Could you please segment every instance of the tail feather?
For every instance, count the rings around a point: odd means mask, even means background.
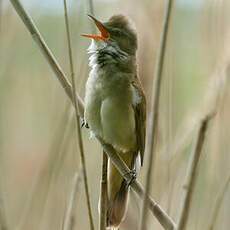
[[[115,167],[109,159],[108,176],[108,201],[107,222],[107,227],[118,227],[120,224],[124,219],[127,211],[129,187],[128,187],[126,182]],[[119,154],[130,169],[133,169],[134,165],[135,159],[136,158],[133,152],[129,152],[127,153]]]
[[[119,225],[123,220],[125,216],[127,210],[128,198],[128,191],[129,189],[125,181],[123,181],[119,191],[118,191],[113,200],[109,202],[108,210],[107,215],[107,226],[110,227],[118,227]]]

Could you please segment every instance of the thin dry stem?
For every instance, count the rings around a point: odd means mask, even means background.
[[[167,138],[168,144],[166,144],[167,148],[167,154],[165,155],[167,158],[167,184],[168,188],[167,205],[167,212],[169,215],[171,210],[173,198],[173,190],[175,179],[176,178],[173,178],[171,174],[170,155],[171,155],[170,146],[172,142],[172,138],[173,112],[173,80],[172,62],[173,58],[172,51],[172,46],[171,44],[169,48],[168,46],[168,62],[167,77],[166,81],[168,82],[167,87],[167,92],[168,90],[167,97],[168,110],[167,113],[168,113],[167,120],[168,120],[167,125],[167,134],[168,132]]]
[[[186,227],[188,220],[189,215],[191,208],[191,202],[193,197],[194,191],[195,186],[198,173],[198,165],[202,151],[204,142],[205,141],[206,133],[210,119],[213,117],[213,113],[205,117],[201,122],[198,131],[197,139],[196,140],[193,153],[192,152],[191,158],[189,162],[189,166],[188,168],[186,182],[184,186],[185,191],[184,196],[182,203],[182,207],[180,213],[179,221],[178,226],[178,230],[182,230],[186,229]]]
[[[108,200],[107,175],[108,159],[106,154],[103,150],[103,156],[101,174],[100,196],[100,201],[99,220],[99,228],[100,230],[104,230],[106,229],[107,217],[107,206]],[[94,9],[93,0],[88,0],[88,4],[89,10],[90,15],[94,15]],[[95,27],[92,23],[91,26],[92,34],[95,33]]]
[[[80,153],[82,167],[83,169],[83,174],[84,184],[86,196],[87,205],[89,218],[90,226],[91,230],[94,230],[93,218],[92,213],[90,200],[88,182],[87,172],[85,158],[84,150],[83,145],[81,129],[79,113],[79,107],[75,92],[76,92],[75,77],[73,61],[72,47],[71,43],[70,32],[69,24],[67,7],[66,0],[63,0],[64,4],[65,23],[66,27],[67,39],[68,49],[70,68],[71,74],[72,90],[73,106],[74,104],[76,122],[77,128],[77,136]]]
[[[108,161],[106,153],[103,150],[103,156],[101,174],[101,178],[100,195],[100,199],[99,222],[99,228],[100,230],[104,230],[106,229],[107,215],[107,204],[108,200],[107,181],[107,173]],[[88,0],[88,8],[90,15],[94,15],[94,9],[93,0]],[[93,35],[95,32],[95,27],[92,23],[91,26],[91,30]]]
[[[167,38],[170,19],[172,9],[172,5],[173,1],[169,0],[167,2],[165,13],[162,33],[161,38],[159,51],[159,55],[156,66],[156,71],[154,81],[152,100],[151,112],[151,116],[149,128],[149,133],[148,135],[149,139],[147,147],[147,153],[148,159],[146,162],[148,163],[147,168],[147,175],[145,183],[145,194],[142,207],[142,211],[140,224],[139,229],[144,230],[146,229],[147,217],[148,195],[150,193],[152,181],[152,168],[154,168],[155,159],[156,151],[157,129],[159,112],[159,102],[161,86],[163,69],[164,59],[166,47]]]
[[[108,159],[106,154],[103,150],[102,170],[101,177],[100,200],[100,211],[99,216],[100,214],[99,224],[99,228],[100,230],[104,230],[106,229],[107,215],[107,204],[108,200],[107,185],[107,175]]]
[[[67,95],[73,103],[72,91],[72,87],[53,55],[48,48],[44,40],[41,36],[39,32],[31,18],[27,14],[18,0],[10,0],[15,9],[27,28],[31,34],[33,38],[38,45],[57,77],[65,91]],[[133,178],[130,178],[131,175],[128,167],[116,153],[112,147],[105,144],[101,139],[97,138],[104,150],[111,159],[113,163],[118,170],[124,178],[129,181]],[[147,200],[149,205],[149,207],[153,214],[158,220],[163,227],[170,230],[175,228],[175,224],[173,221],[165,212],[151,197],[147,196]],[[134,181],[131,186],[136,193],[143,199],[144,191],[143,187],[141,185],[138,181]],[[79,115],[83,117],[84,109],[84,105],[82,100],[77,94],[77,98],[79,103]]]
[[[216,200],[214,204],[213,214],[212,215],[211,222],[208,229],[210,230],[214,230],[215,229],[216,221],[218,217],[219,212],[224,199],[226,193],[228,189],[228,187],[230,183],[230,175],[229,175],[223,187],[218,194]]]
[[[77,194],[79,193],[79,190],[82,177],[82,170],[80,170],[79,173],[76,173],[73,178],[72,185],[72,187],[70,195],[69,200],[66,211],[63,224],[63,230],[71,230],[73,229],[74,215],[74,210],[75,210]]]

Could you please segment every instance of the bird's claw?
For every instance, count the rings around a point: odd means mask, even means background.
[[[131,179],[127,180],[126,181],[127,188],[128,187],[136,180],[137,176],[136,170],[134,169],[132,170],[131,170],[127,173],[124,175],[129,175],[129,178]]]
[[[85,121],[82,117],[81,119],[81,128],[85,127],[86,128],[88,129],[89,127],[88,123],[86,122]]]

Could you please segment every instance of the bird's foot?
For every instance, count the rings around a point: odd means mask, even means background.
[[[81,126],[82,129],[84,127],[88,129],[89,127],[88,123],[86,122],[85,121],[82,117],[80,120]]]
[[[135,180],[136,180],[137,176],[136,170],[134,168],[132,171],[131,169],[128,173],[124,174],[129,176],[129,180],[126,180],[126,184],[128,188]]]

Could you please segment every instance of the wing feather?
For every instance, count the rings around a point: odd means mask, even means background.
[[[137,140],[138,151],[140,154],[141,162],[141,166],[143,165],[144,153],[145,149],[145,145],[146,127],[146,100],[145,95],[143,90],[139,79],[137,78],[139,77],[134,77],[136,78],[132,81],[132,85],[137,94],[138,99],[133,103],[133,107],[135,115],[136,134]]]

